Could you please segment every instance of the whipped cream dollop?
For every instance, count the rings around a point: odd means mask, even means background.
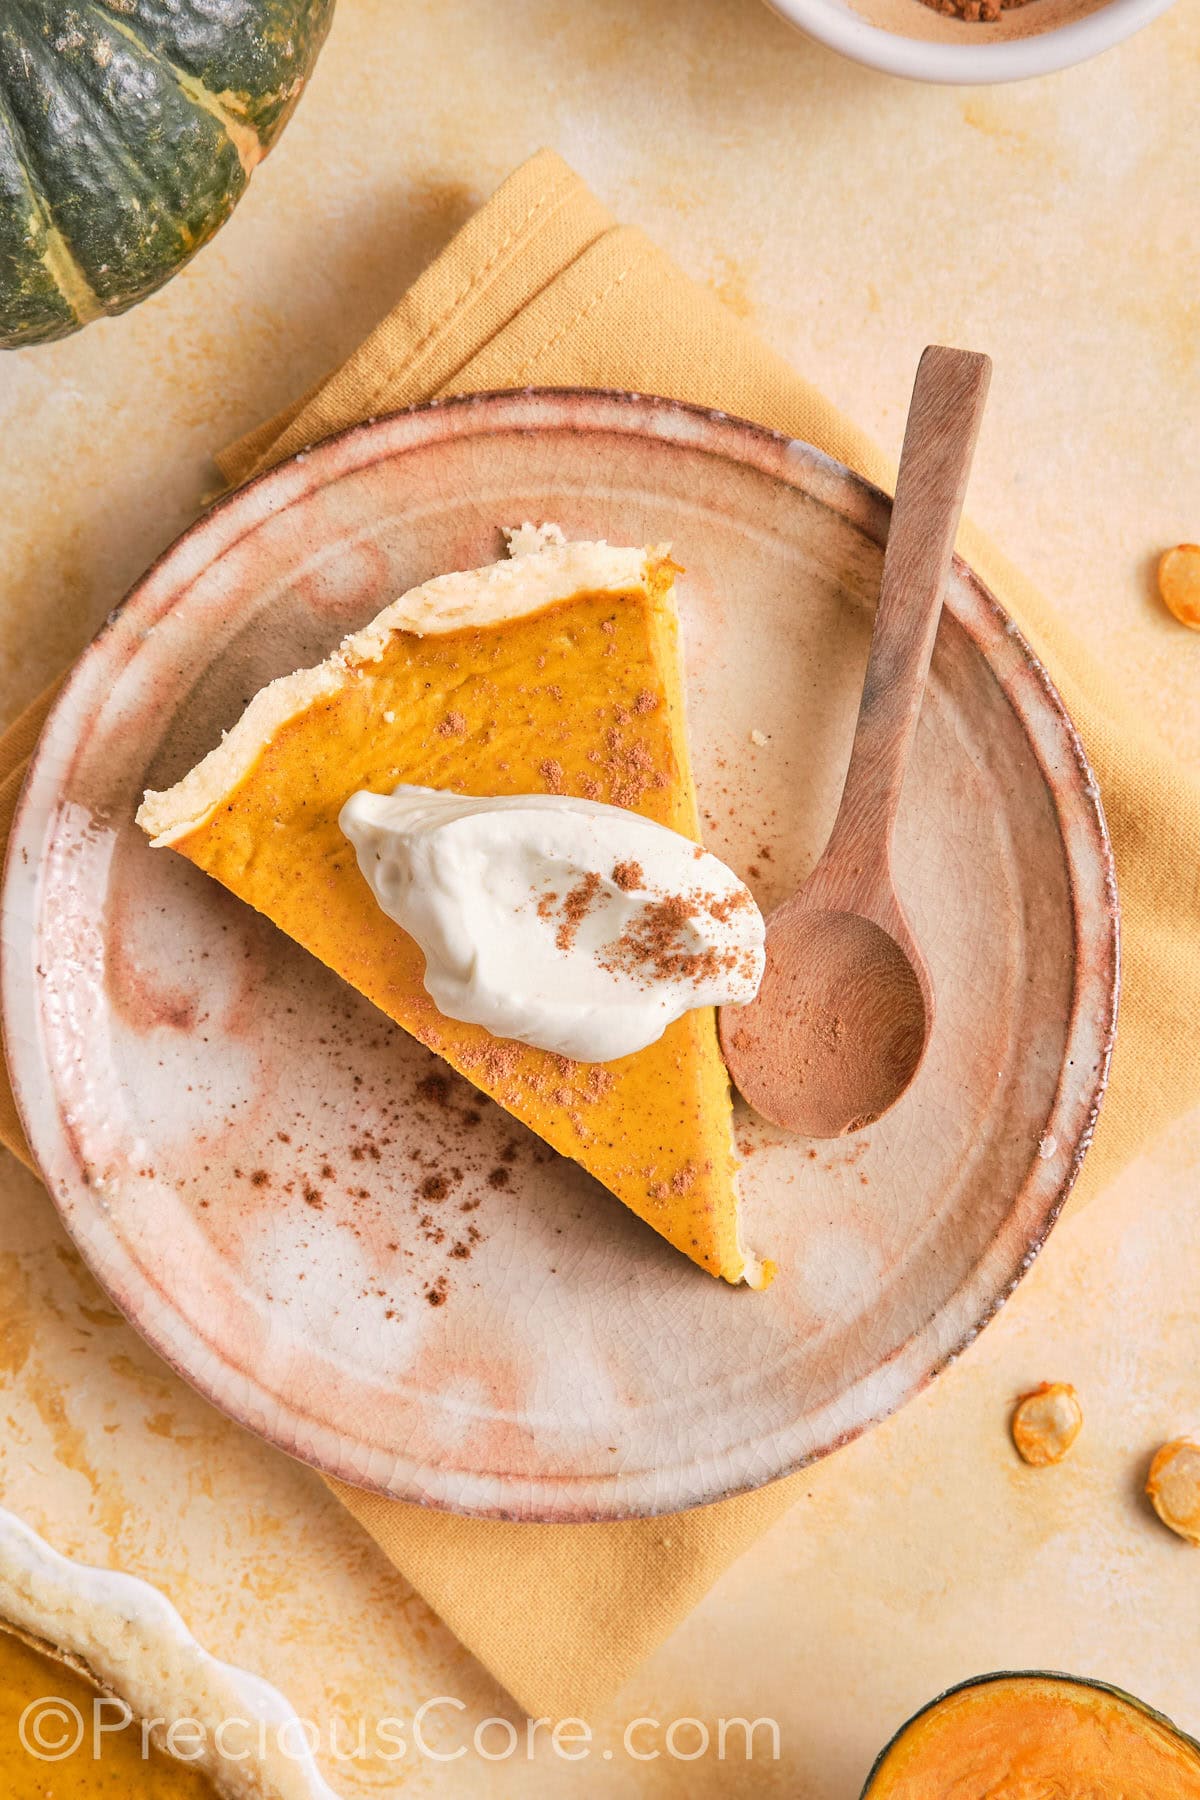
[[[626,809],[558,794],[478,798],[402,784],[389,796],[359,790],[343,806],[339,822],[380,907],[418,942],[426,957],[425,987],[443,1015],[483,1026],[492,1033],[589,1063],[610,1061],[643,1049],[689,1008],[752,1000],[763,976],[765,924],[749,890],[725,864],[689,839]]]

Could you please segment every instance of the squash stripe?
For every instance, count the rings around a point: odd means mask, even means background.
[[[47,241],[41,261],[81,325],[103,316],[106,311],[75,258],[67,239],[58,226],[46,219]]]
[[[237,116],[223,101],[221,96],[206,87],[204,83],[176,65],[142,37],[125,19],[117,17],[104,10],[102,15],[105,25],[134,44],[142,54],[170,73],[182,91],[193,104],[217,120],[233,145],[244,173],[249,176],[265,154],[263,145],[255,129]],[[89,0],[88,10],[96,12],[95,0]]]
[[[19,121],[0,97],[0,107],[12,137],[37,215],[45,233],[45,247],[39,259],[80,326],[104,316],[104,308],[75,257],[68,240],[55,220],[52,207],[39,182],[35,156]]]

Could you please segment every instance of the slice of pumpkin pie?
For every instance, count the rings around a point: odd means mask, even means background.
[[[715,1276],[762,1287],[771,1273],[741,1243],[730,1097],[711,1004],[683,1010],[652,1043],[613,1060],[585,1060],[507,1037],[441,1011],[426,988],[423,949],[378,903],[338,820],[352,795],[439,790],[456,796],[568,796],[633,813],[695,841],[699,829],[688,758],[673,565],[665,552],[568,541],[552,526],[509,533],[511,557],[485,568],[437,577],[403,595],[317,666],[276,680],[258,693],[225,739],[171,789],[146,795],[137,820],[157,846],[171,846],[265,915],[555,1149],[576,1161],[679,1250]],[[635,863],[615,870],[620,885],[636,878]],[[572,895],[553,897],[570,912]]]

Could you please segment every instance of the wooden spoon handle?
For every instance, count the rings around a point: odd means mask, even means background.
[[[839,865],[857,869],[859,891],[874,879],[888,879],[893,828],[932,653],[969,472],[991,374],[988,356],[933,345],[924,351],[917,372],[906,427],[885,554],[881,588],[855,737],[837,819],[823,861],[836,857]]]

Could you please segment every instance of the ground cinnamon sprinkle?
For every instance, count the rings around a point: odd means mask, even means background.
[[[555,939],[556,947],[563,952],[569,951],[573,946],[581,924],[592,905],[600,888],[601,879],[598,873],[589,870],[566,894],[561,903],[562,918],[557,930]]]
[[[446,714],[437,727],[437,734],[445,737],[465,735],[466,730],[466,718],[460,711],[454,710]]]
[[[651,1184],[647,1191],[650,1198],[657,1200],[666,1198],[668,1194],[679,1197],[688,1193],[694,1187],[697,1172],[694,1164],[689,1161],[680,1167],[671,1178],[669,1182],[657,1181]]]
[[[629,891],[645,886],[644,870],[636,860],[617,862],[612,871],[612,879],[616,886],[623,891]]]
[[[746,890],[739,890],[720,898],[710,898],[705,903],[708,914],[720,923],[727,923],[732,914],[753,904],[752,898]]]
[[[564,773],[562,765],[557,759],[549,758],[542,761],[539,765],[539,771],[552,793],[562,793],[564,786]]]
[[[647,979],[682,979],[699,985],[735,968],[738,954],[732,950],[721,952],[711,947],[698,951],[687,950],[687,924],[700,911],[701,902],[683,895],[674,895],[646,902],[601,959],[602,968],[644,974]]]
[[[603,1098],[611,1089],[616,1079],[610,1070],[593,1064],[589,1069],[582,1097],[593,1102]]]
[[[610,800],[614,804],[634,810],[646,789],[659,789],[666,785],[666,775],[654,765],[653,758],[644,742],[627,742],[618,726],[610,726],[604,734],[606,756],[597,750],[589,751],[589,759],[602,765],[608,779]]]
[[[509,1040],[495,1039],[486,1046],[480,1059],[483,1072],[487,1081],[495,1085],[516,1074],[520,1064],[520,1050],[517,1044]]]
[[[424,1100],[443,1108],[448,1104],[450,1089],[449,1078],[439,1073],[431,1073],[421,1078],[416,1085],[416,1093],[419,1099]]]

